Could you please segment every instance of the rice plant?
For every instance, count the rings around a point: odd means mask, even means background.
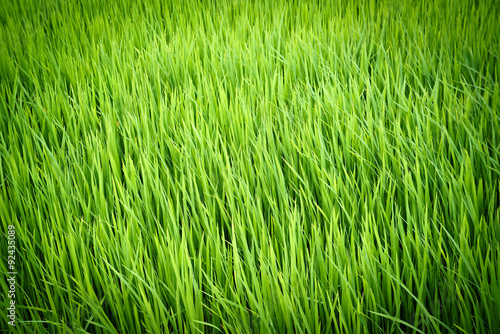
[[[500,7],[497,1],[335,1],[81,0],[0,0],[0,196],[2,297],[1,328],[5,332],[36,333],[494,333],[500,328],[500,40]],[[8,258],[15,230],[15,267]],[[10,301],[15,301],[15,321],[8,317]],[[15,268],[15,299],[8,279]]]

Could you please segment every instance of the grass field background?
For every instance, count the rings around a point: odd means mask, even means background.
[[[7,273],[7,225],[16,226],[16,328],[7,325],[6,308],[2,305],[1,329],[24,333],[216,333],[348,333],[492,333],[500,329],[500,80],[499,58],[500,6],[497,1],[358,1],[353,3],[300,1],[107,1],[0,0],[0,217],[2,230],[0,271]],[[8,293],[8,283],[1,279],[2,299]]]

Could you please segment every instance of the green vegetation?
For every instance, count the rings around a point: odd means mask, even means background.
[[[0,217],[2,228],[0,271],[7,276],[7,226],[16,228],[16,328],[9,327],[6,308],[1,306],[1,328],[22,333],[164,333],[168,332],[279,333],[379,332],[396,333],[487,333],[500,329],[500,81],[499,56],[500,6],[496,1],[367,2],[346,5],[335,1],[263,1],[118,1],[0,0]],[[6,296],[10,283],[0,280],[2,296]]]

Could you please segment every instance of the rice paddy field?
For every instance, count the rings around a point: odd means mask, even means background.
[[[26,333],[496,333],[500,327],[500,33],[500,4],[494,0],[476,1],[232,1],[0,0],[0,184],[2,332]]]

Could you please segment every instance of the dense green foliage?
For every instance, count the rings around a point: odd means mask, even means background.
[[[500,135],[499,4],[493,1],[369,2],[348,5],[337,2],[283,1],[240,1],[186,2],[90,0],[84,1],[0,0],[0,217],[2,230],[0,271],[7,273],[7,226],[16,226],[17,258],[17,333],[267,332],[289,333],[350,332],[448,332],[487,333],[500,329],[500,198]],[[2,307],[1,328],[8,330],[6,308]],[[8,292],[7,281],[1,280],[2,297]]]

